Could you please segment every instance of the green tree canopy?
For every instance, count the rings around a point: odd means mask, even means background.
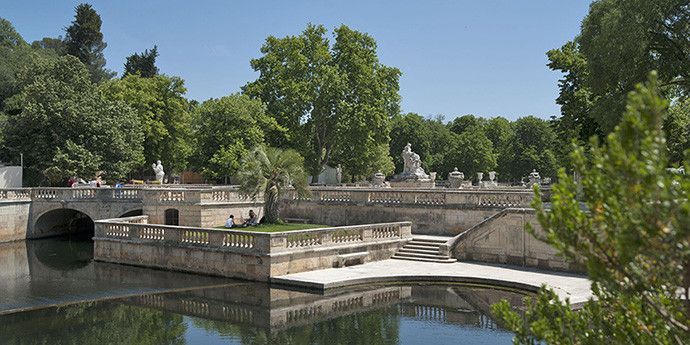
[[[187,101],[184,97],[186,90],[182,78],[159,75],[147,78],[137,75],[128,75],[123,78],[107,81],[99,86],[106,98],[115,101],[121,101],[127,104],[136,111],[143,128],[144,138],[144,152],[145,164],[141,168],[142,172],[150,173],[150,164],[160,159],[171,172],[180,173],[187,165],[187,160],[192,151],[191,136],[192,119]]]
[[[17,81],[17,74],[21,68],[31,63],[35,58],[42,57],[55,57],[54,53],[42,50],[32,49],[15,29],[10,22],[0,17],[0,111],[4,104],[5,100],[18,92]]]
[[[102,51],[108,46],[103,40],[103,35],[101,31],[102,20],[99,15],[91,5],[87,4],[80,4],[75,9],[76,13],[71,25],[65,29],[66,33],[64,41],[66,53],[76,57],[87,66],[93,82],[99,82],[110,79],[116,74],[106,69],[105,68],[106,61]]]
[[[308,25],[301,35],[281,38],[268,37],[262,49],[263,56],[251,62],[252,67],[261,74],[259,78],[243,87],[243,92],[251,97],[260,99],[267,105],[267,113],[289,131],[290,136],[272,135],[269,141],[271,145],[296,149],[305,157],[308,170],[314,176],[318,175],[325,164],[341,164],[348,175],[367,175],[376,171],[392,172],[393,165],[388,154],[389,119],[399,112],[398,80],[401,73],[396,69],[384,66],[378,60],[375,41],[371,36],[351,29],[344,25],[334,30],[335,42],[332,47],[325,36],[327,31],[323,26]]]
[[[646,86],[639,85],[628,97],[628,107],[619,126],[607,137],[605,145],[600,145],[594,136],[589,154],[580,147],[573,152],[574,170],[582,176],[582,197],[586,210],[577,199],[579,185],[561,169],[558,185],[552,187],[551,207],[546,211],[539,195],[535,197],[534,205],[544,233],[541,237],[567,258],[586,267],[595,298],[589,301],[577,312],[572,311],[568,301],[561,301],[551,290],[542,290],[537,298],[530,302],[523,318],[504,303],[494,306],[494,311],[516,335],[516,343],[532,344],[544,342],[551,344],[686,344],[690,336],[690,308],[686,305],[690,292],[690,179],[667,171],[669,163],[662,127],[668,102],[661,97],[654,75]]]
[[[479,127],[470,127],[461,134],[453,134],[452,148],[447,151],[443,160],[444,164],[441,173],[445,176],[456,167],[465,174],[468,179],[476,179],[476,172],[486,172],[494,170],[497,166],[496,159],[492,143],[485,135],[483,128]]]
[[[155,63],[158,56],[157,46],[155,46],[149,51],[148,49],[141,53],[136,53],[126,58],[126,62],[124,68],[123,78],[129,75],[139,75],[145,78],[150,78],[159,74],[159,70]]]
[[[531,116],[517,119],[513,124],[514,134],[514,139],[510,148],[509,177],[515,180],[519,180],[527,175],[534,169],[540,172],[543,177],[555,177],[559,167],[554,150],[558,144],[556,135],[550,122]]]
[[[234,175],[240,166],[240,160],[249,154],[251,149],[264,143],[265,131],[280,132],[285,130],[278,125],[274,119],[266,115],[264,105],[258,100],[251,99],[245,95],[234,94],[217,99],[211,99],[204,102],[196,108],[194,113],[196,146],[193,161],[194,165],[208,178],[218,180]]]
[[[686,0],[598,0],[591,3],[589,12],[582,23],[581,32],[576,38],[559,49],[547,52],[550,68],[564,72],[564,78],[559,81],[560,94],[557,101],[561,106],[563,127],[579,132],[575,137],[585,141],[591,135],[609,133],[619,121],[625,106],[627,92],[631,91],[636,83],[643,82],[650,70],[658,70],[662,92],[686,98],[690,93],[690,17],[690,3]]]
[[[134,111],[124,103],[106,100],[91,81],[87,68],[76,57],[67,56],[49,60],[39,59],[22,69],[18,75],[18,85],[20,92],[9,99],[5,106],[5,112],[10,115],[6,128],[5,154],[13,163],[18,161],[19,153],[23,153],[29,185],[43,181],[43,172],[57,162],[66,163],[56,168],[63,169],[67,166],[92,166],[85,161],[97,157],[102,164],[97,165],[97,170],[104,170],[108,178],[124,178],[135,167],[142,163],[143,156],[141,124]],[[91,152],[92,156],[80,155],[85,151]],[[97,171],[92,171],[90,176],[81,176],[87,178],[92,177]]]

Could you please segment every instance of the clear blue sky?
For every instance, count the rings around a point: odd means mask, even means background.
[[[402,1],[188,1],[167,0],[146,1],[89,1],[102,16],[106,48],[107,67],[121,74],[126,56],[159,45],[158,65],[162,73],[180,76],[186,81],[189,98],[203,100],[236,92],[248,81],[256,79],[257,74],[249,66],[250,59],[260,56],[260,48],[266,37],[299,34],[308,23],[323,24],[330,29],[342,24],[370,34],[377,40],[381,63],[399,68],[403,73],[400,83],[403,111],[429,115],[444,114],[447,120],[468,113],[488,117],[500,115],[513,119],[530,114],[545,118],[560,112],[556,103],[558,74],[547,69],[545,51],[560,46],[578,34],[582,18],[586,15],[590,1],[575,0],[563,1],[546,0]],[[0,16],[10,20],[27,41],[62,35],[74,16],[74,7],[82,1],[20,1],[0,0]]]

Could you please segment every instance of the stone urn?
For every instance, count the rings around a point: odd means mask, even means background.
[[[382,173],[380,172],[373,174],[371,186],[374,188],[387,188],[391,186],[387,183],[385,179],[387,177]]]
[[[448,174],[449,188],[457,189],[462,187],[464,179],[464,173],[459,171],[458,170],[456,166],[453,171]]]

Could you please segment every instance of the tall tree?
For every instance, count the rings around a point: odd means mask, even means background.
[[[337,105],[338,119],[336,134],[339,141],[348,145],[339,145],[335,154],[337,160],[343,164],[344,170],[352,176],[367,176],[380,170],[388,174],[392,173],[394,168],[388,147],[390,124],[389,119],[399,113],[399,84],[400,70],[380,64],[376,52],[376,42],[371,36],[351,29],[344,24],[335,30],[336,39],[333,49],[334,63],[342,74],[345,86],[343,97]]]
[[[144,134],[144,155],[146,163],[141,168],[140,172],[150,172],[150,164],[160,160],[171,172],[180,173],[187,165],[187,160],[192,151],[191,136],[192,119],[189,111],[189,105],[184,96],[186,90],[182,78],[159,75],[149,78],[145,78],[138,75],[128,75],[121,79],[114,79],[101,84],[100,88],[108,99],[124,102],[137,112]]]
[[[22,69],[18,75],[19,93],[11,97],[5,104],[5,112],[10,115],[6,130],[5,154],[17,161],[20,153],[24,153],[25,171],[30,184],[39,184],[43,179],[43,172],[54,166],[62,171],[70,170],[73,166],[93,166],[86,162],[76,165],[75,161],[91,160],[96,156],[101,163],[94,168],[104,170],[108,178],[124,178],[133,168],[142,164],[143,157],[141,124],[134,111],[124,103],[105,99],[90,80],[90,76],[85,66],[75,57],[65,56],[47,60],[40,59]],[[86,151],[91,152],[89,156],[82,155]],[[63,178],[69,178],[66,171]],[[62,163],[58,167],[53,163]]]
[[[239,168],[241,158],[247,156],[253,148],[264,144],[266,131],[278,132],[285,131],[274,119],[266,115],[264,105],[258,100],[251,99],[245,95],[234,94],[217,99],[209,99],[197,107],[194,114],[196,146],[192,162],[207,178],[222,181],[228,177],[235,175]]]
[[[392,171],[392,165],[387,150],[389,118],[398,113],[398,70],[381,65],[376,54],[376,43],[370,36],[342,26],[335,30],[335,44],[331,47],[325,35],[327,31],[323,26],[308,25],[301,35],[282,38],[268,37],[262,49],[263,57],[251,61],[253,68],[260,73],[259,78],[243,87],[243,92],[252,97],[261,99],[267,106],[267,113],[276,119],[279,124],[289,130],[290,137],[271,136],[270,145],[294,148],[304,156],[309,173],[317,176],[325,164],[342,164],[346,171],[356,175],[366,175],[378,169]],[[355,143],[355,147],[345,147],[344,142]]]
[[[593,139],[589,155],[580,147],[574,153],[575,170],[582,176],[582,200],[577,199],[579,185],[562,170],[557,184],[552,188],[551,205],[547,211],[538,194],[533,202],[544,233],[540,236],[567,258],[586,267],[594,295],[579,311],[573,311],[567,300],[560,300],[553,291],[543,289],[536,298],[531,300],[523,315],[519,315],[505,302],[493,307],[494,312],[508,328],[516,333],[515,342],[525,344],[686,344],[690,336],[690,308],[687,303],[690,293],[690,179],[667,171],[669,160],[666,153],[662,126],[668,102],[661,98],[656,78],[652,76],[649,83],[629,95],[627,109],[622,121],[602,145]]]
[[[602,136],[601,126],[593,116],[592,107],[595,98],[586,83],[589,74],[586,57],[580,52],[576,42],[570,41],[560,48],[548,51],[549,68],[563,73],[563,78],[558,81],[559,95],[555,102],[560,106],[561,115],[556,121],[556,130],[563,141],[566,147],[570,147],[569,142],[574,139],[580,143],[586,143],[593,135]]]
[[[618,122],[624,110],[627,92],[631,91],[636,83],[646,80],[647,73],[652,70],[658,71],[663,91],[668,94],[677,92],[684,97],[688,96],[690,88],[690,3],[686,0],[600,0],[592,3],[588,14],[583,21],[581,33],[577,39],[579,50],[587,61],[587,85],[596,97],[592,110],[592,115],[603,128],[605,132],[611,131]]]
[[[76,7],[75,18],[70,26],[66,28],[65,45],[65,52],[70,55],[77,57],[80,61],[86,65],[91,75],[91,80],[97,83],[111,78],[116,74],[106,69],[105,68],[106,61],[103,52],[107,45],[103,40],[103,35],[101,31],[102,20],[98,14],[92,6],[88,4],[81,4]]]
[[[123,79],[127,76],[136,74],[148,79],[159,74],[159,70],[155,63],[158,56],[157,46],[155,46],[150,51],[146,50],[141,53],[136,53],[126,58],[126,62],[124,68]]]

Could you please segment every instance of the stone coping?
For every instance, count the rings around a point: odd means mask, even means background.
[[[503,265],[498,265],[462,262],[452,263],[430,263],[390,259],[342,268],[334,268],[290,274],[271,278],[271,283],[299,289],[315,290],[324,293],[331,290],[361,285],[401,283],[407,282],[461,283],[489,285],[535,292],[543,285],[551,287],[561,299],[568,298],[573,308],[577,309],[593,297],[590,287],[592,282],[586,277],[581,275],[549,272]]]

